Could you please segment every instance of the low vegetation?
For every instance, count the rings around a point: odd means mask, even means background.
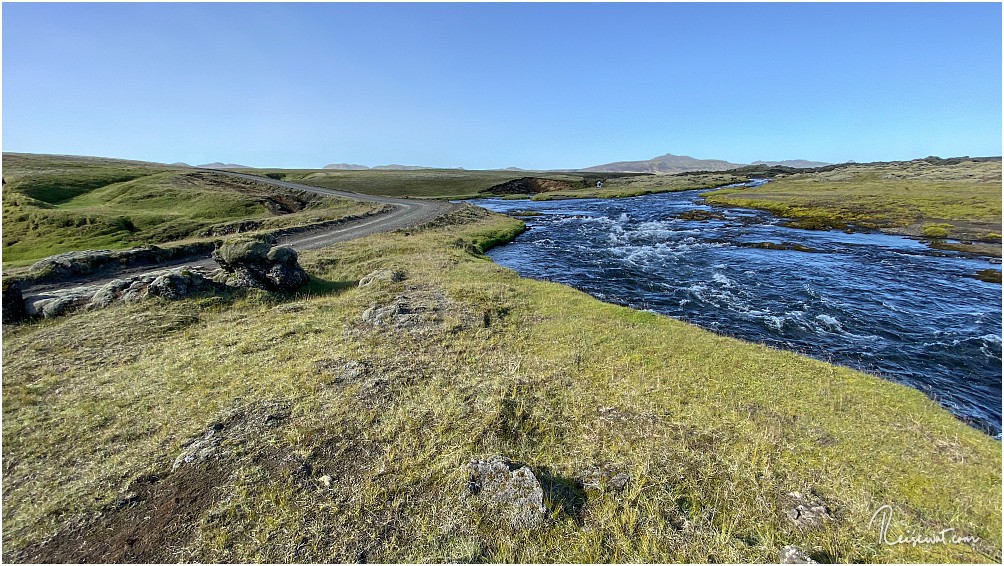
[[[565,191],[552,191],[535,195],[532,200],[551,200],[569,198],[619,198],[666,192],[673,192],[721,187],[725,185],[746,182],[750,178],[726,173],[684,173],[672,175],[652,175],[612,178],[604,182],[604,186]]]
[[[221,174],[147,163],[105,159],[4,153],[3,158],[3,259],[5,267],[23,265],[57,253],[98,248],[117,249],[197,238],[204,233],[239,221],[256,220],[255,229],[279,228],[338,218],[371,209],[369,205],[293,191],[283,192],[262,184],[238,180]]]
[[[709,204],[764,209],[790,219],[789,225],[798,228],[821,229],[878,229],[886,232],[931,239],[957,250],[1001,256],[1001,160],[953,160],[919,160],[907,163],[885,163],[831,167],[819,171],[787,175],[757,188],[730,188],[703,194]],[[949,238],[960,242],[939,242]]]
[[[748,177],[722,173],[692,173],[676,175],[656,175],[624,173],[432,170],[392,171],[367,171],[277,170],[255,170],[255,174],[326,188],[395,197],[453,199],[464,199],[491,196],[500,196],[507,199],[526,199],[543,200],[577,198],[616,198],[663,192],[713,188],[733,183],[748,181]]]
[[[957,420],[917,390],[805,357],[723,337],[669,318],[607,304],[562,285],[522,279],[480,254],[524,229],[520,221],[466,207],[432,228],[374,236],[300,255],[312,279],[305,293],[276,295],[252,291],[172,302],[156,299],[5,329],[3,344],[3,557],[5,561],[397,562],[774,562],[785,545],[797,545],[817,560],[849,562],[1001,562],[1001,443]],[[527,464],[544,489],[545,520],[529,528],[500,523],[470,496],[468,462],[494,455]],[[968,543],[882,545],[873,516],[885,504],[893,510],[889,539],[950,529]],[[606,474],[617,480],[616,487],[595,489],[581,479]]]
[[[432,169],[402,171],[398,170],[294,170],[276,169],[272,170],[254,170],[253,174],[261,174],[278,179],[326,188],[383,196],[417,198],[458,199],[474,198],[491,194],[490,188],[520,178],[541,178],[578,187],[593,186],[601,178],[626,176],[623,174],[594,174],[567,172],[540,172],[491,170]]]

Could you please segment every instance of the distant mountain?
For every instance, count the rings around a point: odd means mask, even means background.
[[[617,162],[580,169],[580,171],[611,172],[662,173],[675,173],[691,171],[719,171],[736,168],[742,165],[720,160],[711,160],[697,159],[687,156],[679,156],[671,154],[666,154],[652,159],[640,161],[627,161]]]
[[[371,169],[378,170],[416,170],[431,169],[435,169],[434,167],[418,166],[411,166],[395,164],[390,164],[388,165],[375,166]]]
[[[526,171],[525,169],[517,167],[507,167],[502,170],[506,171]]]
[[[192,166],[188,164],[183,162],[175,162],[170,164],[170,165],[175,166],[187,167],[191,167]]]
[[[677,173],[693,171],[723,171],[748,165],[720,160],[708,159],[698,159],[687,156],[681,156],[669,154],[649,159],[650,160],[617,162],[580,169],[578,171],[609,172],[658,173]],[[784,166],[798,168],[809,168],[830,165],[829,163],[801,160],[787,160],[785,161],[755,161],[752,165]]]
[[[340,163],[335,164],[329,164],[324,166],[323,169],[342,170],[366,170],[371,169],[367,166],[355,164]]]
[[[756,161],[752,162],[752,165],[783,166],[797,168],[810,168],[823,167],[832,164],[826,162],[812,161],[797,159],[799,160],[769,161]]]
[[[252,167],[244,165],[236,164],[226,164],[219,162],[207,163],[209,164],[198,165],[197,167],[203,168],[214,169],[251,169]]]

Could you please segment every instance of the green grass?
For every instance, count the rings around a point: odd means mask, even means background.
[[[655,175],[604,173],[506,171],[428,170],[397,171],[375,170],[361,171],[289,170],[276,169],[272,170],[256,170],[252,173],[320,187],[370,194],[398,197],[452,199],[463,199],[490,196],[491,188],[509,181],[526,177],[533,177],[566,183],[572,188],[533,194],[516,194],[502,195],[507,199],[531,198],[538,200],[577,198],[617,198],[664,192],[712,188],[733,183],[747,181],[747,177],[721,173],[670,175]],[[595,186],[600,179],[605,184],[600,189]]]
[[[748,181],[748,177],[724,173],[710,173],[696,174],[691,173],[671,175],[649,175],[634,177],[624,177],[608,179],[601,188],[592,187],[571,191],[553,191],[534,195],[532,200],[552,200],[570,198],[622,198],[656,193],[715,188],[726,185]]]
[[[496,185],[524,177],[537,177],[567,182],[578,186],[594,185],[597,179],[621,176],[617,174],[573,173],[485,170],[461,170],[445,169],[400,171],[388,170],[341,171],[337,170],[254,170],[254,174],[270,175],[287,181],[327,188],[369,194],[396,197],[449,199],[462,199],[486,196],[484,192]]]
[[[704,194],[709,204],[760,208],[791,219],[790,226],[809,229],[850,228],[880,229],[892,233],[937,239],[952,238],[966,241],[969,250],[1000,255],[1001,211],[1001,161],[963,162],[949,164],[920,161],[907,164],[884,164],[843,167],[820,173],[803,173],[780,178],[761,187],[725,189]]]
[[[23,265],[47,256],[68,251],[103,248],[117,249],[146,244],[160,244],[193,238],[201,231],[213,226],[242,219],[259,219],[268,227],[280,227],[339,217],[364,211],[369,206],[343,200],[306,195],[290,195],[262,186],[241,182],[216,174],[143,163],[104,159],[17,154],[4,154],[3,225],[3,259],[5,267]],[[302,207],[294,214],[277,214],[265,204],[289,202],[293,196]]]
[[[445,228],[373,236],[300,256],[314,280],[306,293],[285,298],[261,294],[128,305],[5,329],[3,344],[3,544],[7,562],[32,543],[67,540],[74,527],[104,521],[136,530],[137,545],[149,542],[163,561],[248,562],[445,562],[773,562],[784,545],[796,544],[818,557],[843,562],[999,562],[1001,558],[1001,443],[968,427],[916,390],[802,356],[726,338],[669,318],[606,304],[562,285],[522,279],[477,253],[523,229],[515,219],[467,211]],[[551,519],[529,532],[496,526],[492,516],[464,497],[469,459],[497,453],[528,464],[553,487],[547,501]],[[890,536],[950,528],[982,539],[978,545],[880,545],[869,519],[885,503],[896,512]],[[831,508],[834,519],[817,529],[800,530],[784,514],[788,492],[810,493]],[[631,475],[624,493],[575,494],[572,477],[591,466],[610,466]],[[365,309],[404,298],[425,317],[413,328],[371,327],[360,319]],[[221,445],[210,460],[171,472],[172,463],[188,440],[201,437],[215,423],[224,423]],[[163,498],[182,485],[201,494],[162,501],[170,509],[191,511],[180,530],[162,523],[147,486],[154,475]],[[359,287],[354,283],[375,269],[401,270],[406,280]]]

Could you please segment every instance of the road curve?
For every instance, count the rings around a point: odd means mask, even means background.
[[[445,201],[394,198],[327,189],[252,175],[211,169],[201,169],[210,172],[272,185],[278,187],[329,196],[385,205],[385,211],[333,226],[305,230],[278,238],[280,245],[288,246],[300,251],[316,249],[381,232],[387,232],[420,225],[435,219],[455,206]],[[24,284],[22,291],[25,299],[51,294],[57,291],[103,284],[117,278],[184,266],[214,266],[216,262],[207,256],[193,256],[185,259],[149,265],[125,267],[114,271],[102,271],[60,282]]]
[[[391,210],[380,214],[331,228],[307,231],[280,239],[280,244],[292,247],[298,251],[321,248],[338,242],[345,241],[380,232],[386,232],[423,224],[436,218],[451,208],[452,204],[442,201],[411,199],[403,199],[333,190],[257,176],[218,170],[206,170],[252,181],[267,183],[277,187],[322,195],[392,206]]]

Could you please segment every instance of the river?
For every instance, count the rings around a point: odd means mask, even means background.
[[[696,190],[619,199],[583,199],[552,201],[477,199],[468,202],[502,213],[529,211],[537,216],[520,216],[531,228],[510,244],[489,251],[491,259],[528,277],[567,284],[606,301],[672,316],[715,332],[794,351],[861,370],[919,389],[964,421],[999,438],[1001,432],[1002,286],[972,278],[979,269],[1000,269],[999,261],[930,250],[923,242],[887,234],[800,230],[783,227],[780,219],[762,211],[704,206]],[[685,219],[678,216],[689,211],[707,211],[710,219]],[[765,250],[763,242],[777,244]]]

